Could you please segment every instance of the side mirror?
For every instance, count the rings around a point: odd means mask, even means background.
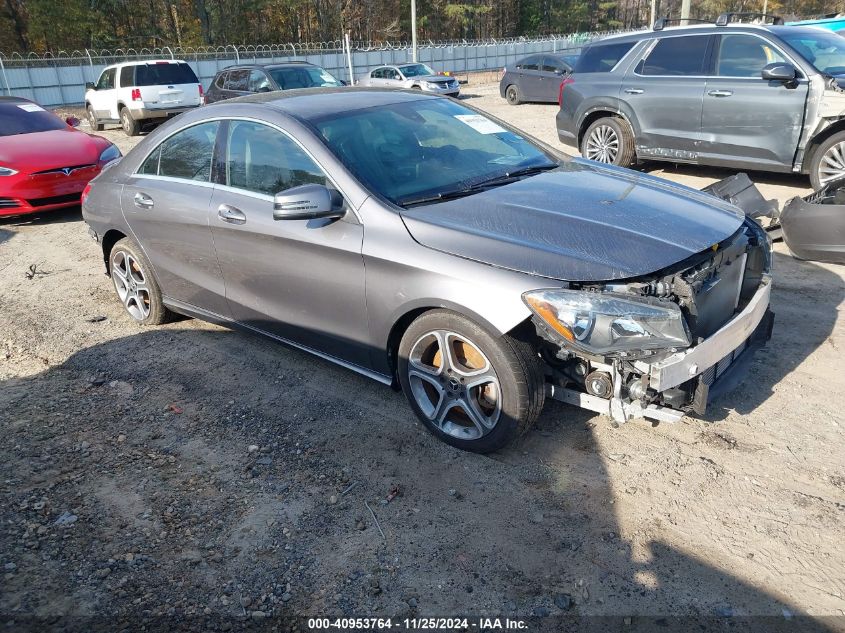
[[[80,120],[74,116],[70,116],[65,119],[66,124],[70,126],[75,128],[79,126],[80,124]]]
[[[96,87],[94,83],[92,82],[86,82],[85,85],[85,89],[88,90],[96,90]]]
[[[275,195],[273,216],[274,220],[304,220],[320,218],[338,218],[344,216],[343,205],[343,199],[339,192],[318,184],[309,184],[294,187]]]
[[[560,76],[562,76],[566,72],[562,69],[559,68],[554,70],[554,74]]]
[[[270,87],[266,86],[263,86],[256,91],[259,93],[264,93],[271,92],[271,91]]]
[[[797,73],[795,67],[790,64],[781,62],[776,62],[764,66],[761,71],[761,76],[763,80],[772,81],[789,82],[795,80]]]

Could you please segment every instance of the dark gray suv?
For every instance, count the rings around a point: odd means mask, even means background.
[[[574,68],[574,74],[561,82],[557,127],[560,140],[577,143],[583,157],[628,167],[637,160],[656,160],[780,172],[807,173],[815,189],[836,178],[845,176],[845,93],[839,85],[845,80],[845,37],[809,27],[731,23],[730,17],[721,16],[716,25],[693,26],[643,32],[605,39],[586,48]]]

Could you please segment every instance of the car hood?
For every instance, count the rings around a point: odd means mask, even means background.
[[[32,172],[63,167],[97,164],[102,149],[94,138],[83,132],[69,128],[11,136],[0,136],[0,164],[9,166],[21,172]]]
[[[454,77],[443,75],[428,75],[424,76],[417,76],[408,79],[431,82],[440,83],[446,83],[455,79]]]
[[[503,268],[565,281],[594,282],[638,277],[666,268],[708,248],[734,234],[742,224],[744,216],[739,209],[708,194],[632,171],[605,167],[574,158],[557,169],[460,199],[402,210],[401,214],[412,237],[426,247]]]

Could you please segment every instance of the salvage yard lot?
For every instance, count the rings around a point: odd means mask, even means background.
[[[513,447],[487,457],[456,451],[426,433],[398,393],[306,354],[187,318],[158,328],[139,328],[124,314],[77,210],[33,219],[0,221],[0,431],[4,436],[0,490],[0,564],[4,565],[0,610],[5,620],[66,614],[123,627],[147,620],[153,625],[213,630],[271,616],[281,625],[285,616],[555,615],[816,615],[819,630],[840,630],[845,616],[845,471],[845,375],[843,371],[845,267],[794,260],[782,243],[775,246],[774,334],[742,388],[713,404],[705,419],[655,425],[638,420],[614,430],[606,418],[550,401],[536,426]],[[557,147],[553,105],[507,106],[494,83],[464,87],[467,100]],[[784,200],[809,190],[806,177],[752,174],[766,196]],[[732,172],[654,164],[645,170],[699,188]],[[136,142],[115,129],[103,133],[126,151]]]

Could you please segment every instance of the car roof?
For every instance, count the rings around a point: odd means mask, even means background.
[[[428,99],[442,99],[446,97],[422,93],[418,91],[391,90],[380,88],[356,87],[345,87],[341,88],[319,88],[297,89],[264,93],[257,93],[204,106],[203,110],[210,111],[215,108],[224,108],[229,105],[240,103],[260,105],[272,108],[304,121],[311,121],[339,112],[346,112]]]
[[[107,68],[131,66],[136,66],[154,64],[162,64],[166,63],[171,64],[183,64],[188,63],[180,59],[150,59],[147,60],[120,62],[108,66]]]
[[[0,104],[7,103],[35,103],[25,98],[15,96],[0,96]]]
[[[261,64],[236,64],[225,67],[219,71],[239,69],[271,69],[288,67],[311,66],[315,65],[311,63],[303,60],[290,60],[290,61]]]
[[[731,30],[764,32],[777,36],[790,34],[811,33],[818,33],[820,28],[809,26],[761,24],[736,22],[721,26],[713,24],[700,24],[684,26],[670,26],[660,30],[643,30],[632,33],[611,36],[590,43],[588,47],[609,43],[639,42],[645,39],[652,39],[677,36],[687,34],[715,34],[724,33]]]

